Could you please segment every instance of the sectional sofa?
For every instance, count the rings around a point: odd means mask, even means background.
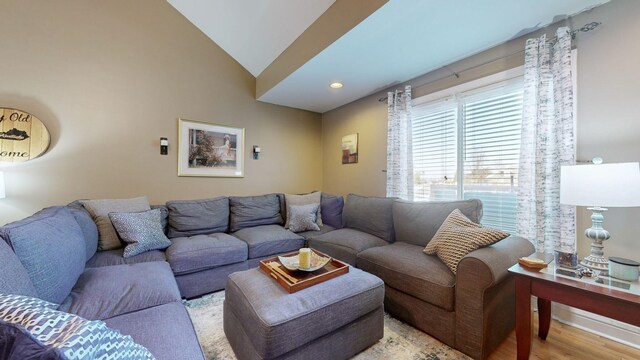
[[[532,254],[535,247],[528,241],[513,235],[493,245],[475,250],[461,259],[455,275],[438,257],[426,255],[423,250],[452,211],[458,208],[471,221],[480,222],[482,215],[482,203],[478,200],[443,202],[409,202],[385,198],[365,197],[349,194],[343,212],[344,228],[310,238],[309,246],[345,261],[382,279],[385,284],[385,310],[396,317],[437,338],[446,344],[476,359],[484,359],[495,349],[514,327],[515,311],[515,283],[506,270],[517,262],[518,258]]]
[[[482,206],[479,201],[440,203],[408,203],[392,199],[349,195],[344,207],[342,197],[322,194],[321,203],[324,225],[321,230],[295,234],[282,226],[286,217],[284,197],[281,193],[252,197],[223,197],[202,200],[172,201],[153,207],[161,210],[163,227],[172,244],[165,250],[153,250],[128,258],[123,257],[123,249],[97,251],[98,235],[94,221],[78,200],[66,206],[51,207],[0,229],[0,293],[19,294],[36,297],[59,304],[58,309],[90,319],[102,320],[147,348],[159,359],[202,359],[203,355],[190,320],[181,300],[224,289],[228,274],[257,266],[260,259],[300,248],[306,244],[380,277],[385,283],[385,306],[387,311],[475,358],[485,358],[513,327],[514,309],[513,281],[505,270],[519,258],[533,252],[533,246],[524,239],[510,237],[496,244],[473,252],[461,261],[457,276],[453,275],[437,257],[425,255],[422,250],[449,213],[457,207],[474,222],[481,219]]]

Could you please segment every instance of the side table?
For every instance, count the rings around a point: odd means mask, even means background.
[[[622,290],[610,285],[598,284],[592,279],[581,280],[555,274],[555,266],[553,262],[547,268],[540,271],[528,269],[517,264],[510,268],[509,272],[514,274],[516,285],[516,325],[517,359],[522,360],[528,359],[531,351],[532,329],[531,296],[536,296],[537,300],[539,316],[539,329],[538,336],[543,340],[547,338],[551,320],[551,302],[557,302],[640,327],[640,291],[638,291],[638,283],[631,283],[629,290]]]

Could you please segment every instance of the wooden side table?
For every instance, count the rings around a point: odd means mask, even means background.
[[[516,325],[517,359],[522,360],[528,359],[531,351],[532,331],[531,295],[537,296],[539,318],[539,338],[545,340],[548,334],[551,318],[551,302],[557,302],[640,327],[640,293],[636,282],[631,290],[619,290],[612,286],[596,284],[593,280],[585,281],[566,277],[555,274],[555,266],[552,262],[548,268],[540,272],[536,270],[530,270],[517,264],[511,267],[508,271],[515,275],[516,289]]]

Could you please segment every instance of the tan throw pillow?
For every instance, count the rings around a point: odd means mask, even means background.
[[[98,248],[101,251],[121,248],[122,244],[114,227],[109,217],[109,213],[114,212],[137,212],[150,210],[150,206],[147,197],[142,197],[127,199],[112,199],[90,200],[81,200],[80,202],[89,213],[96,224],[99,233]]]
[[[317,191],[312,193],[303,195],[285,194],[285,203],[287,207],[292,206],[308,205],[312,204],[316,204],[320,205],[321,201],[321,192]],[[319,226],[323,226],[321,215],[321,206],[318,206],[317,214],[316,219],[316,224]],[[288,213],[286,218],[285,228],[289,229],[290,217]]]
[[[509,236],[509,234],[499,230],[485,227],[473,222],[466,217],[459,209],[455,209],[445,220],[430,242],[425,247],[424,252],[431,255],[435,254],[456,274],[458,264],[462,258],[471,252],[481,247],[487,246],[499,241]]]

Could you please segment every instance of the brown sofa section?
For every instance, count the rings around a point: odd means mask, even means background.
[[[529,241],[519,237],[511,236],[493,245],[473,251],[460,261],[456,276],[436,255],[427,255],[422,251],[448,215],[457,208],[473,221],[480,222],[482,215],[482,203],[478,200],[470,200],[447,202],[410,202],[394,200],[391,207],[392,223],[381,214],[389,210],[388,203],[376,198],[357,197],[357,208],[367,208],[369,215],[356,219],[358,211],[345,211],[351,218],[346,222],[346,228],[313,238],[309,242],[310,246],[339,259],[353,264],[354,260],[357,267],[381,278],[385,284],[385,309],[395,317],[408,323],[476,359],[484,359],[491,353],[514,327],[514,317],[515,301],[513,280],[506,270],[520,258],[534,253],[534,247]],[[379,234],[366,231],[375,227],[388,229],[394,233],[384,239],[395,239],[390,243],[384,241]],[[358,224],[358,228],[349,227],[353,223]],[[345,207],[349,208],[350,194]],[[368,221],[378,223],[367,226]]]

